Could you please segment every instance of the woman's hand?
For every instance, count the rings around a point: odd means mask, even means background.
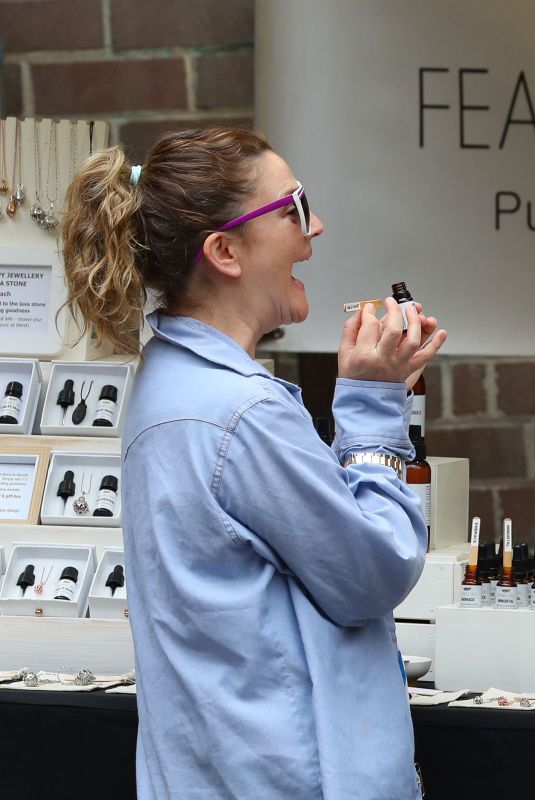
[[[420,304],[405,307],[408,324],[406,335],[403,331],[403,321],[400,306],[391,296],[385,300],[386,313],[380,320],[376,319],[376,308],[370,303],[356,313],[345,323],[338,355],[338,369],[339,377],[353,379],[395,382],[406,382],[408,389],[412,387],[429,361],[435,356],[447,338],[446,330],[436,330],[437,324],[436,318],[423,316]]]

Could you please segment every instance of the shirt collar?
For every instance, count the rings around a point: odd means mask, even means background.
[[[183,347],[212,362],[229,368],[246,376],[259,375],[278,382],[294,394],[301,394],[300,388],[294,384],[274,376],[266,368],[250,357],[248,353],[234,340],[219,330],[193,317],[179,316],[170,316],[154,311],[147,316],[147,320],[155,336],[174,345]]]

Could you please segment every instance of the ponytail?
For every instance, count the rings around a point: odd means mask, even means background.
[[[126,162],[123,150],[117,145],[87,158],[67,190],[65,211],[60,230],[68,294],[66,305],[80,326],[82,335],[88,328],[94,328],[99,344],[104,338],[111,342],[116,352],[134,356],[139,354],[139,332],[142,324],[146,293],[138,263],[142,260],[144,245],[139,240],[138,212],[141,205],[140,191],[130,182],[131,168]]]

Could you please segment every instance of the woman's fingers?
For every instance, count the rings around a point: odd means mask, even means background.
[[[362,311],[359,309],[344,323],[341,340],[340,349],[345,350],[351,348],[355,345],[356,340],[361,324]]]
[[[373,304],[367,302],[361,312],[361,325],[358,334],[358,343],[365,350],[373,349],[377,344],[380,334],[380,323],[376,316],[376,310]]]
[[[381,319],[380,332],[380,337],[376,347],[378,353],[381,358],[386,357],[390,357],[395,354],[399,347],[403,331],[403,319],[400,306],[393,298],[385,298],[386,315]]]

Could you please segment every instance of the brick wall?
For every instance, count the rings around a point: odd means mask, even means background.
[[[159,134],[167,130],[227,121],[249,127],[253,119],[253,0],[34,0],[0,0],[0,38],[4,39],[6,57],[2,76],[5,115],[107,119],[111,124],[111,141],[125,143],[133,160],[142,160],[145,150]],[[509,514],[514,520],[515,539],[535,540],[531,517],[535,484],[535,360],[442,358],[428,370],[428,452],[433,455],[461,455],[471,459],[471,512],[482,516],[484,530],[499,538],[501,517]],[[315,416],[328,416],[336,369],[335,354],[275,354],[279,373],[302,384],[307,405]]]
[[[141,161],[148,146],[163,132],[226,121],[238,125],[252,126],[253,82],[253,0],[75,0],[0,0],[0,37],[5,47],[5,66],[3,72],[4,115],[105,119],[111,123],[111,141],[125,143],[132,159]]]

